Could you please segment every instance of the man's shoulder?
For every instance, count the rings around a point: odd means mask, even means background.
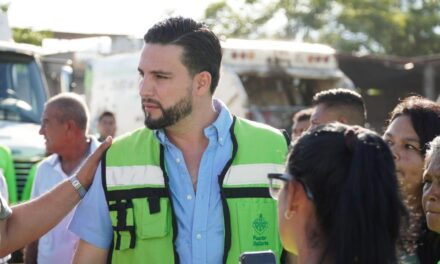
[[[147,140],[149,136],[150,137],[153,136],[154,138],[154,131],[149,129],[145,127],[142,127],[135,130],[131,131],[119,136],[114,139],[111,147],[120,145],[125,144],[129,142],[141,140]]]
[[[58,155],[56,154],[52,154],[46,157],[38,163],[37,167],[37,171],[49,169],[53,169],[58,162]]]
[[[282,132],[278,129],[266,124],[258,122],[243,118],[239,117],[234,117],[236,118],[235,125],[241,126],[247,129],[253,130],[256,131],[261,131],[282,135]]]
[[[141,128],[126,134],[120,136],[116,138],[107,152],[106,157],[112,157],[117,159],[135,155],[147,154],[150,150],[154,149],[156,150],[160,143],[156,137],[155,132],[147,128]]]

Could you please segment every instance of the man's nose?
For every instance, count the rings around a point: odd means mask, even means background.
[[[150,96],[154,93],[154,85],[147,77],[143,77],[141,81],[140,79],[139,86],[139,93],[141,97]]]
[[[396,161],[400,160],[400,156],[399,151],[396,145],[395,144],[391,146],[390,145],[390,149],[392,153],[393,159]]]

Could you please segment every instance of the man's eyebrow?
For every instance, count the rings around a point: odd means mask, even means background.
[[[148,71],[147,73],[153,75],[159,75],[169,77],[173,76],[173,73],[168,71],[162,70],[150,70],[152,71]],[[143,76],[146,73],[140,68],[138,68],[138,70],[139,74]]]
[[[170,76],[172,75],[172,73],[167,71],[161,70],[152,70],[154,71],[150,71],[150,73],[155,74],[165,75]]]
[[[413,142],[419,144],[420,144],[420,143],[419,139],[412,137],[404,137],[403,136],[402,141],[411,142]],[[389,132],[388,132],[383,135],[387,137],[393,138],[393,134]]]
[[[404,141],[418,143],[416,144],[420,144],[420,141],[416,138],[406,137],[408,138],[403,138]]]

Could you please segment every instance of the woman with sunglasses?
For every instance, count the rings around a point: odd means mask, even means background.
[[[440,236],[433,233],[427,228],[422,207],[422,179],[424,168],[424,159],[429,142],[433,140],[437,135],[440,135],[440,105],[434,102],[418,96],[412,96],[405,99],[394,108],[390,115],[389,124],[385,132],[383,137],[385,141],[389,146],[392,152],[396,168],[396,172],[400,185],[400,189],[403,201],[409,214],[409,219],[402,224],[401,236],[399,243],[399,256],[402,262],[414,264],[420,263],[435,264],[440,257],[440,247],[438,247],[440,240]]]
[[[400,221],[404,212],[404,207],[400,199],[393,159],[389,148],[381,138],[373,132],[362,128],[333,123],[318,127],[304,134],[293,147],[288,158],[286,174],[269,174],[271,195],[278,200],[279,227],[281,239],[284,247],[287,251],[297,253],[299,263],[343,263],[397,263],[396,250],[396,243],[399,233]]]

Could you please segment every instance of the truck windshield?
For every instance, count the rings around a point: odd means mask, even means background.
[[[41,117],[43,110],[45,99],[45,93],[43,81],[37,64],[33,57],[21,54],[10,52],[0,52],[0,120],[6,120],[20,122],[25,122],[40,123]]]

